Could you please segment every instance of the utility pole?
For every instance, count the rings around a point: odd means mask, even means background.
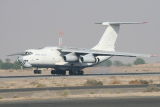
[[[63,43],[62,43],[63,41],[62,40],[63,34],[64,36],[64,32],[59,32],[59,45],[58,43],[59,47],[62,47]]]

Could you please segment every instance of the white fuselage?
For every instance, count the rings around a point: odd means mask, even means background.
[[[22,56],[17,59],[22,62],[24,67],[29,67],[46,68],[50,68],[63,69],[67,70],[71,68],[71,67],[75,67],[84,68],[86,67],[95,65],[95,63],[82,63],[78,61],[76,62],[66,62],[63,58],[61,54],[58,50],[58,47],[44,47],[46,48],[38,49],[30,49],[25,51],[31,54],[27,54]],[[110,57],[108,57],[100,56],[101,61],[105,60]]]

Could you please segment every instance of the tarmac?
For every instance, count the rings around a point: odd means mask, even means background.
[[[160,105],[160,97],[155,97],[149,96],[151,97],[127,97],[109,98],[103,98],[81,99],[65,99],[55,100],[51,99],[45,100],[40,100],[18,101],[6,102],[2,102],[0,103],[0,107],[159,107]]]
[[[36,78],[41,78],[52,77],[56,78],[54,77],[77,77],[92,76],[155,76],[160,75],[160,72],[150,72],[144,73],[146,72],[142,72],[140,73],[112,73],[98,74],[91,74],[77,75],[64,75],[66,76],[60,75],[40,75],[42,74],[38,75],[30,75],[16,76],[0,76],[0,79],[17,79],[20,78],[18,79],[29,78],[31,79]]]
[[[97,89],[125,89],[132,90],[132,91],[136,89],[142,88],[146,88],[150,86],[149,84],[140,84],[138,85],[115,85],[99,86],[84,86],[68,87],[52,87],[36,88],[25,88],[9,89],[0,89],[0,93],[16,92],[22,92],[37,91],[47,91],[52,90],[54,91],[59,90],[63,90],[61,91],[66,90],[78,90],[82,89],[80,90],[84,89],[82,90]],[[153,86],[160,87],[160,84],[152,84]]]

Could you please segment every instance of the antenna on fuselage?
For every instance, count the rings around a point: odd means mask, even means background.
[[[59,44],[58,42],[59,47],[62,47],[63,44],[62,41],[63,43],[62,38],[64,34],[64,32],[59,32]]]

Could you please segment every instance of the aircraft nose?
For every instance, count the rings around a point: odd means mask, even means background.
[[[24,62],[23,57],[22,58],[21,56],[17,58],[17,62],[18,61],[22,63]]]
[[[27,61],[29,60],[26,60],[22,57],[21,56],[17,58],[17,62],[18,61],[23,65],[21,66],[28,67],[32,67],[32,65]]]

